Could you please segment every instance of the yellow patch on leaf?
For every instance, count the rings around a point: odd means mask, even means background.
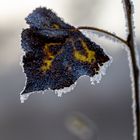
[[[86,52],[87,55],[86,56],[81,53],[81,52],[76,50],[75,48],[74,53],[74,57],[78,60],[83,62],[87,62],[90,63],[94,60],[95,61],[96,60],[95,56],[95,52],[88,49],[86,42],[85,42],[82,40],[81,42],[82,46]]]
[[[51,67],[52,65],[53,60],[55,59],[56,55],[60,54],[60,52],[59,52],[55,55],[51,55],[53,54],[49,51],[49,47],[52,46],[52,47],[55,46],[59,46],[63,44],[60,43],[46,43],[44,47],[44,52],[46,56],[43,61],[43,63],[41,67],[41,71],[44,72],[48,71]]]
[[[60,29],[60,26],[57,24],[52,24],[52,26],[51,27],[55,29]]]

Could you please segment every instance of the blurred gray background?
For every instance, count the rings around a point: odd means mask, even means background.
[[[64,95],[60,98],[55,95],[54,92],[49,91],[45,94],[32,94],[27,101],[23,104],[20,103],[19,93],[23,89],[25,81],[25,76],[19,63],[20,63],[22,52],[20,44],[20,36],[22,29],[27,27],[24,18],[35,8],[41,6],[45,6],[52,9],[67,22],[75,26],[79,26],[83,25],[99,27],[109,31],[114,32],[118,35],[124,38],[126,37],[126,30],[122,3],[121,0],[68,0],[70,1],[62,0],[11,0],[0,0],[0,140],[68,140],[81,140],[83,139],[70,132],[66,126],[67,118],[70,116],[74,115],[73,112],[77,112],[86,116],[84,122],[90,120],[93,127],[87,125],[94,135],[96,133],[97,137],[91,137],[92,140],[133,140],[132,131],[133,133],[133,125],[131,103],[132,105],[131,92],[131,84],[127,53],[122,47],[122,45],[113,42],[104,38],[98,38],[94,33],[92,39],[102,46],[107,51],[109,55],[113,57],[113,62],[109,68],[108,68],[106,76],[103,77],[100,83],[95,85],[96,86],[91,85],[88,77],[80,78],[76,87],[73,91]],[[140,10],[137,5],[140,5],[140,0],[134,0],[135,10],[135,14],[134,16],[137,45],[139,50],[140,42],[140,27],[139,29],[140,20],[139,16]]]

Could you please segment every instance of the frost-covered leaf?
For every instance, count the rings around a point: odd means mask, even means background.
[[[25,53],[23,57],[23,66],[25,74],[27,79],[26,84],[24,89],[21,93],[21,97],[22,101],[28,97],[27,94],[32,92],[49,90],[53,90],[59,94],[59,97],[63,92],[67,92],[74,88],[74,86],[78,78],[84,75],[91,77],[93,77],[98,74],[101,68],[105,63],[109,61],[109,57],[105,54],[102,48],[94,42],[93,42],[77,29],[70,25],[65,23],[53,12],[49,9],[43,8],[38,8],[32,12],[26,19],[27,22],[30,26],[30,28],[23,30],[22,35],[22,47]]]

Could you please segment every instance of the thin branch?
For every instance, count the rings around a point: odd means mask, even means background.
[[[129,0],[124,0],[124,5],[126,12],[127,21],[128,27],[128,34],[127,43],[130,49],[131,58],[132,64],[131,63],[132,67],[133,73],[132,72],[133,76],[134,88],[133,95],[134,93],[133,97],[134,95],[133,104],[135,105],[133,109],[134,121],[135,125],[134,123],[135,130],[134,130],[136,135],[134,136],[135,140],[140,140],[140,114],[139,97],[139,69],[137,61],[136,51],[137,51],[136,49],[134,37],[133,22],[133,11],[132,2]]]
[[[108,35],[118,40],[123,43],[127,46],[128,46],[127,41],[126,41],[118,36],[114,34],[109,32],[102,29],[101,29],[94,27],[81,26],[77,28],[79,29],[83,29],[96,31],[102,33],[106,35]]]

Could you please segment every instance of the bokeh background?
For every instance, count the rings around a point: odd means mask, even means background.
[[[19,93],[23,89],[25,81],[25,76],[19,63],[20,63],[22,52],[20,44],[20,36],[22,29],[27,27],[24,19],[35,7],[44,6],[52,9],[67,22],[77,27],[82,25],[99,27],[109,31],[114,32],[121,37],[126,38],[126,33],[125,18],[122,5],[121,0],[66,0],[12,0],[0,0],[0,140],[69,140],[133,140],[132,131],[133,133],[133,124],[131,104],[132,104],[131,91],[131,84],[127,53],[123,48],[123,44],[115,43],[104,38],[98,38],[93,32],[91,37],[106,50],[109,55],[113,57],[113,62],[109,68],[108,68],[106,76],[103,77],[101,82],[95,86],[91,85],[88,77],[79,78],[76,88],[72,91],[64,95],[60,98],[55,95],[54,92],[49,91],[45,94],[32,94],[27,101],[23,104],[20,103]],[[135,12],[134,16],[136,36],[136,41],[139,51],[140,41],[140,20],[139,16],[140,12],[139,6],[140,2],[139,0],[134,0]],[[71,124],[76,123],[76,126]]]

